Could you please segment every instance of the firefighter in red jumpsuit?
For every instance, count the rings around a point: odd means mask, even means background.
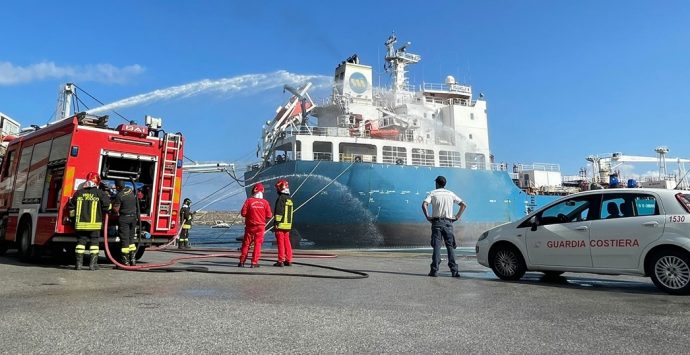
[[[251,197],[246,200],[241,210],[241,214],[245,219],[245,230],[238,267],[243,267],[248,255],[250,244],[254,243],[254,249],[252,254],[251,267],[259,267],[259,261],[261,253],[261,247],[264,237],[266,221],[272,217],[272,213],[269,203],[263,197],[264,187],[262,183],[257,183],[253,188]]]
[[[275,185],[278,196],[274,208],[275,216],[274,229],[278,250],[278,261],[273,265],[278,267],[287,266],[291,266],[292,262],[292,249],[290,239],[290,234],[293,218],[293,203],[290,197],[289,185],[287,180],[281,179]]]

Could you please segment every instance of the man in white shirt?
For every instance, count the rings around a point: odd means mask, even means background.
[[[456,246],[455,239],[453,232],[453,222],[459,221],[467,206],[463,200],[450,190],[445,189],[446,181],[445,176],[439,176],[435,179],[436,189],[430,192],[424,200],[422,204],[422,210],[426,219],[432,223],[431,245],[433,249],[431,268],[428,276],[436,277],[439,269],[441,241],[443,241],[447,250],[448,258],[448,265],[451,271],[452,277],[460,277],[457,264],[455,258],[454,250]],[[460,207],[457,214],[453,216],[453,205],[457,203]],[[432,216],[429,216],[428,209],[430,203],[432,207]]]

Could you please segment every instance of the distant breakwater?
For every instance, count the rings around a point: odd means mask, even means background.
[[[200,211],[195,214],[194,217],[193,223],[200,225],[214,225],[217,221],[221,221],[230,224],[244,224],[244,219],[240,215],[239,211]]]

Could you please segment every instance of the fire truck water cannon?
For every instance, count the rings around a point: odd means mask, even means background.
[[[157,131],[161,129],[162,125],[162,118],[157,118],[146,114],[145,119],[145,123],[148,128],[153,131]]]

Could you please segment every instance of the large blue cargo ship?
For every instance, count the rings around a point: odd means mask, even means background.
[[[554,195],[564,193],[558,166],[553,164],[511,165],[494,163],[490,152],[486,102],[481,95],[475,100],[470,86],[457,83],[451,75],[441,84],[423,84],[418,89],[409,84],[406,75],[406,66],[421,61],[421,56],[407,52],[408,44],[395,48],[396,38],[392,35],[386,42],[386,69],[391,75],[391,87],[372,87],[372,67],[360,64],[357,54],[352,56],[336,67],[332,96],[324,105],[316,105],[309,95],[310,83],[298,88],[284,87],[294,94],[287,104],[279,108],[275,117],[264,128],[260,163],[249,167],[245,173],[248,194],[253,183],[262,182],[268,187],[264,197],[273,202],[277,196],[273,185],[279,178],[290,181],[295,207],[294,234],[324,247],[375,247],[420,246],[429,244],[430,226],[421,213],[421,202],[434,187],[434,180],[439,174],[447,177],[447,187],[466,201],[468,208],[456,230],[462,245],[472,245],[483,231],[493,226],[520,218],[529,210],[554,199]]]

